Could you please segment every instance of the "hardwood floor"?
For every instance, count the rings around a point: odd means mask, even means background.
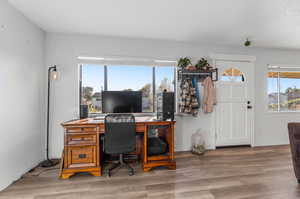
[[[136,175],[129,177],[126,170],[121,170],[116,173],[109,179],[105,175],[101,177],[95,177],[85,174],[80,174],[75,176],[68,180],[62,180],[58,179],[58,169],[52,170],[47,170],[40,168],[36,169],[34,172],[28,173],[21,179],[0,193],[0,199],[14,199],[18,198],[29,199],[88,199],[103,198],[107,199],[118,198],[126,199],[145,198],[157,199],[180,198],[215,199],[289,199],[300,198],[300,187],[297,183],[294,174],[290,154],[289,146],[276,146],[272,147],[244,148],[230,148],[207,152],[204,156],[195,156],[188,152],[181,152],[176,154],[177,166],[176,171],[159,168],[147,173],[143,173],[139,165],[136,165]]]

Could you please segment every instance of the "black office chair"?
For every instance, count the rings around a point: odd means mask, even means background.
[[[121,168],[125,166],[129,171],[130,176],[134,174],[134,170],[129,164],[124,161],[123,155],[131,152],[135,151],[136,143],[136,134],[135,117],[131,114],[125,114],[110,114],[105,117],[105,130],[104,149],[107,154],[115,154],[119,155],[119,161],[111,166],[108,171],[108,176],[111,176],[111,171],[116,168],[120,167]]]

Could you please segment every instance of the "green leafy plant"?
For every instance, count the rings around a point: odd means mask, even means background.
[[[252,41],[248,40],[248,38],[247,38],[244,44],[244,46],[248,47],[251,46],[251,42]]]
[[[192,64],[190,58],[188,57],[183,57],[185,58],[180,58],[178,61],[178,67],[182,68],[183,69]]]
[[[211,68],[209,63],[208,62],[205,58],[201,58],[197,63],[195,66],[198,70],[206,70]]]

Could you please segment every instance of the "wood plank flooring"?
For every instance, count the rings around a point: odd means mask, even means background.
[[[275,146],[271,147],[246,148],[230,148],[207,152],[204,156],[195,156],[188,152],[184,152],[176,153],[177,167],[176,171],[159,168],[147,173],[142,172],[140,166],[136,164],[136,175],[129,177],[125,168],[119,171],[109,178],[105,175],[101,177],[94,177],[87,174],[79,174],[68,180],[62,180],[58,179],[58,169],[47,170],[40,168],[36,169],[34,172],[28,173],[21,179],[0,193],[0,199],[15,199],[19,198],[26,199],[98,199],[96,198],[113,199],[117,198],[128,199],[146,198],[153,199],[186,198],[209,199],[291,199],[300,198],[300,185],[297,184],[292,165],[289,146]]]

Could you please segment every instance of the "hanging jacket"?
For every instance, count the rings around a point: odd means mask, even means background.
[[[181,89],[180,96],[180,100],[179,109],[181,113],[190,114],[194,115],[192,116],[197,116],[199,107],[198,100],[197,100],[195,88],[193,88],[193,87],[191,79],[184,79],[181,83],[180,87]]]
[[[213,112],[213,108],[215,104],[216,106],[216,91],[212,80],[211,77],[206,77],[204,81],[202,82],[203,90],[203,99],[202,106],[204,113],[209,113]]]

